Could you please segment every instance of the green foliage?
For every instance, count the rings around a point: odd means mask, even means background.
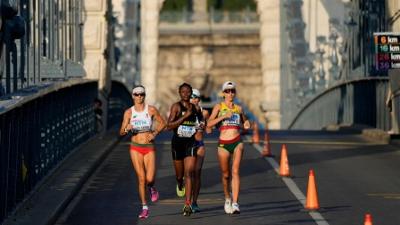
[[[189,0],[165,0],[163,4],[162,11],[182,11],[183,9],[187,9],[189,4],[188,1]]]
[[[251,10],[251,11],[255,11],[256,9],[256,4],[254,0],[207,0],[207,1],[209,8],[215,8],[216,10],[231,11],[241,11],[247,8]]]
[[[207,4],[208,8],[213,8],[217,10],[230,11],[241,11],[248,8],[252,11],[255,11],[257,7],[255,0],[207,0]],[[162,11],[181,11],[189,8],[189,1],[197,1],[195,0],[165,0],[163,4],[163,5]]]
[[[256,9],[256,5],[255,0],[207,0],[208,9],[209,8],[213,8],[217,10],[230,11],[241,11],[246,9],[250,9],[251,11],[255,11]],[[197,1],[195,0],[165,0],[163,4],[162,12],[163,11],[181,11],[188,8],[190,4],[189,1]]]

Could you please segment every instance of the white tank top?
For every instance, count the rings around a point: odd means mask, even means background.
[[[152,125],[152,118],[149,114],[148,111],[148,106],[146,103],[144,110],[141,112],[137,112],[134,108],[134,106],[131,107],[131,115],[130,124],[131,124],[133,128],[133,132],[138,133],[151,131]]]

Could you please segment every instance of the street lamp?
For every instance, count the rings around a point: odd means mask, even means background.
[[[340,79],[339,69],[339,65],[338,50],[337,41],[339,37],[337,29],[338,29],[339,23],[339,21],[335,18],[333,18],[329,20],[329,26],[330,34],[329,36],[331,53],[329,57],[329,58],[331,65],[330,70],[329,68],[329,73],[332,81],[336,81]]]
[[[344,38],[345,36],[344,45],[346,46],[345,51],[343,55],[342,62],[346,61],[347,63],[346,67],[343,69],[344,73],[342,77],[343,80],[347,80],[349,78],[350,72],[350,65],[348,64],[352,63],[352,54],[350,54],[351,49],[353,45],[353,29],[357,27],[358,23],[354,20],[353,16],[354,17],[352,9],[350,9],[349,13],[348,11],[348,16],[345,22],[344,23],[346,28]]]
[[[324,56],[325,52],[324,48],[326,44],[326,37],[324,36],[317,36],[317,49],[315,53],[317,57],[316,58],[317,62],[316,79],[316,89],[319,90],[324,88],[326,83],[325,78],[324,60]]]

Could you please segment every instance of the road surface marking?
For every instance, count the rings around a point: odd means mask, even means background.
[[[400,199],[400,193],[371,193],[367,194],[367,196],[376,197],[381,197],[385,199]]]
[[[303,206],[305,206],[306,202],[306,198],[305,196],[298,187],[296,183],[290,178],[286,177],[282,177],[282,179],[289,189]],[[314,220],[318,225],[329,225],[329,224],[323,217],[319,212],[314,211],[310,211],[309,214]],[[264,159],[268,161],[278,175],[279,175],[279,164],[272,158],[268,157],[264,157]],[[257,151],[261,152],[263,151],[263,147],[259,144],[253,144],[253,147],[255,147]]]

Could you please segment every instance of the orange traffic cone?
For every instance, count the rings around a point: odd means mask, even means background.
[[[372,215],[368,213],[366,215],[365,213],[365,218],[364,225],[373,225],[372,219]]]
[[[306,204],[305,208],[308,210],[317,210],[319,209],[319,205],[317,191],[315,181],[314,171],[312,169],[310,170],[309,171],[309,177],[307,191]]]
[[[259,131],[258,125],[255,121],[253,124],[253,133],[252,140],[253,144],[258,144],[260,142]]]
[[[265,129],[264,140],[264,144],[262,153],[261,153],[263,157],[271,157],[272,155],[270,143],[270,139],[269,135],[268,126],[266,125]]]
[[[290,172],[288,159],[287,154],[286,144],[283,144],[282,146],[281,153],[280,170],[280,176],[286,176],[286,177],[290,176]]]

